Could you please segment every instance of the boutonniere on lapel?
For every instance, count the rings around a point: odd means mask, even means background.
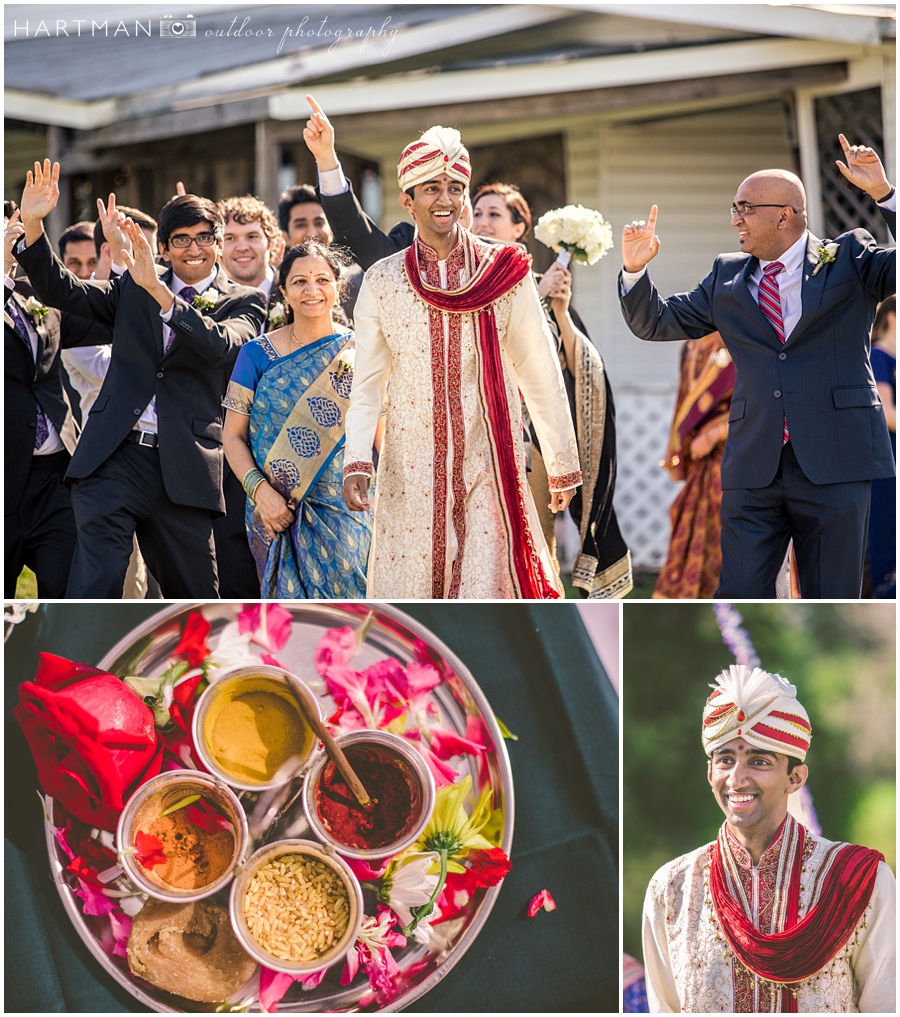
[[[816,276],[823,266],[835,262],[839,246],[836,242],[830,242],[819,248],[817,254],[817,263],[812,272],[812,276]]]
[[[355,347],[349,347],[343,350],[338,361],[337,376],[338,381],[346,374],[352,375],[354,365],[356,349]]]
[[[279,328],[285,324],[285,308],[283,302],[277,302],[269,306],[267,314],[267,324],[270,329]]]
[[[192,306],[202,312],[215,309],[216,299],[219,295],[215,290],[210,288],[203,293],[195,295],[192,302]]]
[[[24,304],[24,310],[32,319],[36,323],[42,321],[47,315],[50,309],[33,296],[29,296]]]

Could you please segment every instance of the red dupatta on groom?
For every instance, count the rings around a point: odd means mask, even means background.
[[[833,958],[852,940],[871,898],[882,853],[871,849],[842,843],[833,844],[817,875],[804,875],[806,830],[789,814],[782,827],[778,866],[779,880],[775,888],[774,931],[767,934],[754,926],[753,917],[742,887],[724,825],[710,852],[709,890],[721,932],[737,960],[749,971],[782,990],[781,1012],[797,1012],[796,986],[829,966]],[[799,918],[801,883],[814,879],[811,904],[803,918]]]
[[[445,290],[426,282],[419,264],[418,238],[406,252],[405,267],[411,286],[428,307],[431,334],[443,336],[443,316],[472,314],[480,363],[480,379],[496,489],[505,527],[512,576],[519,597],[526,599],[557,599],[559,595],[547,578],[537,552],[528,520],[523,479],[515,457],[516,447],[506,390],[499,339],[493,304],[531,273],[531,257],[516,246],[496,246],[484,253],[466,230],[460,229],[461,239],[467,264],[473,268],[468,282],[454,289]],[[433,596],[437,599],[456,596],[459,588],[459,561],[455,561],[451,573],[449,590],[445,590],[445,570],[446,535],[440,495],[441,486],[446,491],[447,480],[436,468]],[[465,532],[464,487],[456,469],[450,479],[454,497],[454,519],[461,559]],[[441,440],[441,421],[435,420],[435,440]]]

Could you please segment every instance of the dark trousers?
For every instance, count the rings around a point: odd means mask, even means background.
[[[226,463],[223,484],[223,492],[226,505],[226,515],[216,518],[213,523],[215,551],[219,575],[219,596],[224,599],[256,600],[260,598],[260,585],[256,564],[250,549],[245,524],[246,495],[240,482]]]
[[[125,442],[91,476],[72,483],[72,503],[79,536],[66,595],[70,598],[121,598],[135,532],[148,569],[158,581],[164,598],[218,598],[217,570],[212,537],[212,514],[208,510],[175,504],[166,495],[157,450]]]
[[[17,510],[5,517],[5,599],[14,599],[18,577],[25,565],[33,570],[37,579],[37,596],[42,599],[62,598],[65,594],[76,541],[76,530],[69,492],[64,483],[64,475],[70,459],[69,453],[65,450],[47,456],[33,456],[24,493]]]
[[[722,504],[722,571],[716,597],[722,599],[774,599],[775,578],[784,559],[789,540],[793,539],[797,562],[801,595],[805,599],[858,599],[861,592],[869,508],[871,480],[817,486],[806,477],[789,442],[783,448],[780,466],[772,483],[767,488],[724,490]]]

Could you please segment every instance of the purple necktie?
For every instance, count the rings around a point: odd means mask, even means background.
[[[178,295],[191,306],[198,292],[193,286],[187,286],[182,289]],[[164,348],[164,354],[168,352],[174,340],[175,334],[173,329],[167,325],[167,330]]]
[[[777,277],[784,267],[781,262],[775,261],[765,267],[759,285],[758,301],[761,309],[772,325],[781,342],[786,343],[780,296],[780,289]],[[783,421],[783,445],[787,443],[789,439],[788,425],[785,417]]]
[[[7,304],[7,310],[14,324],[15,330],[24,341],[34,361],[34,352],[30,336],[24,320],[15,301],[11,299]],[[36,402],[36,429],[34,449],[40,449],[49,437],[49,429],[45,415],[38,401]]]

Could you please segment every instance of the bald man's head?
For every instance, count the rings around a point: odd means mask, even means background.
[[[732,217],[732,225],[738,229],[741,250],[767,261],[777,259],[803,235],[807,227],[805,190],[799,177],[789,171],[778,169],[766,169],[748,176],[739,187],[734,199],[735,213]]]

